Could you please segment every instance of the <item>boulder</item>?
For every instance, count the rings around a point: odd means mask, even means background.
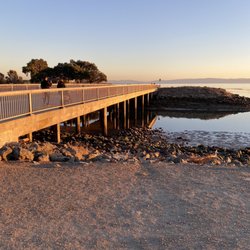
[[[37,156],[36,160],[40,162],[49,162],[50,160],[49,155],[46,153],[41,153]]]
[[[58,153],[53,153],[49,155],[49,157],[50,161],[57,162],[65,162],[69,160],[70,158],[66,156],[62,155],[64,154]]]
[[[5,161],[11,160],[12,148],[8,146],[3,146],[0,150],[0,154],[1,158]]]
[[[12,152],[11,157],[14,160],[26,160],[33,161],[34,157],[34,154],[30,151],[27,149],[20,147],[15,147]]]
[[[41,144],[40,147],[39,151],[47,152],[49,154],[53,153],[56,148],[56,145],[54,145],[48,142],[45,142]]]

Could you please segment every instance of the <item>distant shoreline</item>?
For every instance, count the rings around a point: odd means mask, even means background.
[[[189,78],[185,79],[181,79],[163,80],[159,81],[159,80],[146,81],[126,80],[112,80],[108,81],[111,83],[118,84],[124,84],[128,83],[135,84],[149,83],[166,84],[214,84],[218,83],[223,84],[238,84],[236,83],[243,84],[250,84],[250,78]]]

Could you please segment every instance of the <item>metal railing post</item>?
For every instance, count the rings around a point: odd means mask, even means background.
[[[64,106],[64,91],[62,89],[61,94],[61,105],[63,109]]]
[[[28,94],[29,102],[29,112],[31,116],[33,111],[32,108],[32,98],[31,93]]]

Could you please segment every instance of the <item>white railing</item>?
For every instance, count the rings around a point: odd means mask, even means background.
[[[0,84],[0,92],[15,91],[32,90],[41,89],[41,84],[37,83],[34,83],[30,84]],[[66,83],[66,87],[71,88],[73,88],[78,87],[76,88],[83,87],[101,86],[103,86],[112,85],[109,83],[94,83],[90,84],[76,83]],[[52,84],[52,87],[50,88],[56,88],[57,86],[57,84]]]
[[[159,86],[152,84],[147,84],[143,85],[120,85],[92,87],[71,88],[51,89],[29,90],[20,91],[0,92],[0,122],[7,120],[12,119],[26,115],[29,115],[50,110],[52,109],[61,108],[73,105],[81,104],[89,102],[112,97],[122,95],[143,91],[150,90],[156,90]]]

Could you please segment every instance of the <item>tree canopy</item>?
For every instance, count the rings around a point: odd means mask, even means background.
[[[18,83],[22,83],[23,81],[22,77],[18,76],[17,72],[14,70],[9,70],[6,77],[6,83],[15,83],[13,84]]]
[[[4,74],[0,73],[0,84],[1,84],[5,83]]]
[[[47,68],[48,68],[48,65],[46,61],[42,59],[32,59],[31,61],[27,63],[27,66],[22,67],[22,72],[26,74],[26,75],[30,74],[31,78],[31,79],[35,78],[35,74],[36,75]]]
[[[99,70],[95,64],[85,61],[77,60],[79,61],[71,60],[68,64],[67,62],[63,63],[59,63],[53,68],[49,68],[47,65],[47,62],[40,58],[38,63],[37,59],[32,59],[27,65],[26,67],[23,67],[23,72],[30,73],[31,77],[31,82],[35,82],[40,81],[46,76],[47,76],[55,80],[59,78],[63,78],[66,80],[74,80],[77,82],[90,82],[88,83],[96,82],[100,82],[107,81],[107,76]],[[41,65],[41,60],[46,63],[46,64],[43,64],[44,69],[39,68],[38,65]]]

